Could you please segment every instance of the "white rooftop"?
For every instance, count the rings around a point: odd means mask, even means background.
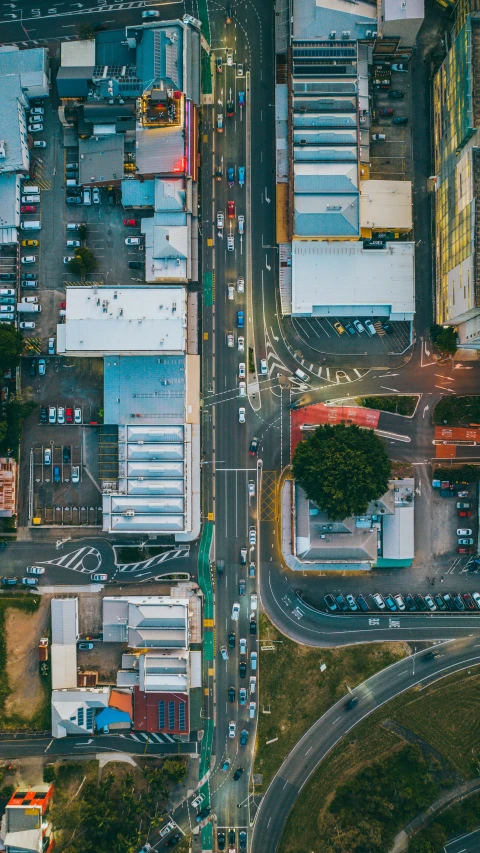
[[[396,320],[412,320],[415,310],[414,267],[414,244],[409,242],[389,242],[385,250],[366,250],[359,241],[292,241],[292,316],[325,316],[329,315],[348,316],[384,316]]]
[[[180,286],[116,287],[88,287],[68,287],[65,330],[64,352],[89,355],[114,353],[135,354],[184,352],[186,347],[186,289]],[[60,344],[61,337],[59,333],[58,338]]]
[[[412,185],[409,181],[371,180],[361,181],[360,214],[361,227],[391,230],[399,229],[406,231],[411,230],[413,226],[412,215]]]

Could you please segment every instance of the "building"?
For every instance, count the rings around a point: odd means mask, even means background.
[[[396,232],[407,234],[413,229],[412,186],[411,181],[369,180],[361,180],[360,187],[360,221],[362,237],[375,238],[378,233],[389,232]]]
[[[412,47],[415,45],[418,33],[424,18],[424,0],[381,0],[381,13],[379,25],[380,36],[387,38],[398,38],[398,48]]]
[[[435,183],[436,317],[437,323],[456,326],[459,346],[468,349],[480,350],[480,213],[477,202],[480,191],[480,103],[478,97],[480,82],[480,23],[474,15],[467,15],[464,23],[454,40],[442,65],[433,80],[433,99]]]
[[[0,50],[0,77],[4,78],[13,74],[19,75],[21,88],[24,94],[28,99],[37,98],[46,98],[49,94],[49,60],[47,48],[39,47],[26,49],[20,49],[15,45],[1,45]]]
[[[125,643],[131,648],[155,648],[188,649],[188,600],[166,596],[152,596],[112,597],[108,596],[103,599],[103,642],[116,642]]]
[[[80,735],[93,734],[95,730],[95,718],[102,710],[108,707],[110,692],[110,687],[80,688],[75,687],[71,689],[53,689],[51,699],[52,731],[52,737],[61,738],[70,735]]]
[[[99,356],[113,353],[152,355],[175,353],[183,353],[186,348],[186,291],[184,287],[167,286],[161,287],[139,287],[135,286],[105,287],[67,287],[65,323],[57,325],[57,352],[69,355]]]
[[[388,242],[382,250],[368,250],[362,242],[334,242],[320,241],[310,242],[292,241],[292,316],[329,316],[348,317],[357,314],[363,317],[375,316],[396,321],[413,319],[415,308],[414,269],[414,244],[407,242]]]
[[[51,654],[51,673],[53,690],[68,688],[75,688],[77,684],[77,641],[79,636],[78,619],[78,598],[73,598],[52,599],[51,604],[52,637]]]
[[[17,463],[13,458],[0,457],[0,517],[5,518],[10,518],[16,515],[17,468]]]
[[[20,74],[11,73],[7,76],[0,77],[1,88],[0,101],[0,108],[2,115],[2,119],[0,131],[0,173],[9,172],[18,172],[26,174],[29,169],[29,154],[27,137],[28,133],[27,128],[26,111],[28,100],[22,88]]]
[[[53,796],[53,785],[42,783],[33,787],[27,786],[16,790],[10,798],[5,808],[1,823],[0,836],[0,849],[10,853],[48,853],[53,847],[54,842],[51,824],[48,819],[48,809]]]

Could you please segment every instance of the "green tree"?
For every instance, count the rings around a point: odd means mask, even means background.
[[[85,240],[87,236],[87,227],[85,223],[81,223],[78,229],[78,233],[81,240]]]
[[[21,333],[11,326],[4,324],[0,324],[0,370],[2,374],[8,369],[13,369],[17,367],[20,362],[20,358],[24,344],[24,340]]]
[[[75,255],[68,265],[70,272],[79,275],[83,277],[94,271],[97,267],[97,259],[91,250],[86,247],[82,247],[75,250]]]
[[[361,515],[365,513],[369,503],[381,497],[387,490],[391,467],[384,445],[372,430],[361,429],[355,425],[327,425],[318,426],[309,437],[297,445],[292,462],[294,478],[304,490],[308,498],[313,502],[333,520],[340,520],[352,515]]]
[[[443,355],[454,356],[457,350],[457,334],[455,328],[451,326],[444,327],[437,324],[432,324],[430,331],[431,337],[433,342]]]
[[[164,763],[162,768],[163,772],[170,782],[176,784],[181,781],[186,776],[186,766],[184,762],[179,761],[172,759],[167,759]]]
[[[91,23],[83,23],[76,26],[77,37],[81,40],[93,40],[95,37],[96,31],[94,27]]]

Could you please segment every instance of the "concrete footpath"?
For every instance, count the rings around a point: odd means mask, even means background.
[[[448,806],[480,790],[480,778],[478,778],[464,783],[446,792],[433,803],[428,809],[421,813],[399,832],[395,838],[393,847],[391,848],[390,853],[405,853],[408,848],[408,843],[410,838],[426,826],[436,814],[440,813]]]

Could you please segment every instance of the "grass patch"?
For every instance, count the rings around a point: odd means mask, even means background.
[[[405,648],[401,643],[368,644],[339,649],[317,649],[300,646],[279,633],[265,615],[261,613],[259,627],[262,641],[260,645],[261,685],[255,765],[255,773],[263,776],[261,789],[265,790],[273,776],[290,750],[302,735],[335,701],[368,677],[405,656]],[[274,645],[274,651],[261,651],[261,645]],[[320,673],[320,666],[323,662],[327,665],[326,672]],[[275,743],[266,746],[266,741],[277,738]],[[263,709],[272,711],[268,714],[262,713]]]
[[[467,426],[471,424],[480,424],[480,396],[460,396],[452,395],[441,400],[437,404],[434,410],[433,417],[434,424],[439,425],[452,425]]]
[[[410,416],[414,413],[418,400],[418,396],[394,395],[381,395],[375,396],[358,398],[357,402],[364,407],[406,416]]]
[[[478,709],[480,698],[480,674],[465,677],[465,673],[458,673],[424,690],[414,689],[396,698],[373,714],[351,732],[348,740],[342,741],[326,759],[302,791],[288,820],[281,844],[281,853],[338,853],[345,850],[355,853],[366,848],[357,846],[353,832],[349,845],[339,846],[337,817],[329,808],[341,786],[354,777],[358,780],[366,765],[387,758],[386,765],[391,768],[392,783],[400,778],[393,758],[399,750],[404,753],[405,743],[402,738],[382,725],[385,720],[396,722],[423,739],[441,754],[449,771],[442,775],[435,759],[426,758],[427,764],[420,768],[421,773],[426,773],[425,790],[432,777],[439,789],[452,786],[455,772],[463,778],[472,778],[478,774],[478,756],[480,748],[480,722],[478,718]],[[384,837],[391,837],[425,807],[417,800],[412,814],[397,807],[395,800],[396,792],[390,795],[390,803],[380,805],[380,799],[388,789],[384,781],[380,787],[378,813],[385,831],[378,848],[370,838],[368,850],[385,852],[389,847]],[[429,793],[427,805],[438,797],[438,793],[432,788]],[[357,811],[353,816],[359,824],[365,813]],[[344,816],[340,831],[344,831],[348,825],[348,817]],[[428,853],[429,848],[420,849],[414,853]],[[390,817],[384,823],[385,814]],[[367,782],[363,779],[364,791]]]
[[[448,840],[473,831],[478,827],[480,810],[480,793],[476,793],[449,807],[426,827],[410,840],[407,853],[436,853],[443,848]]]

